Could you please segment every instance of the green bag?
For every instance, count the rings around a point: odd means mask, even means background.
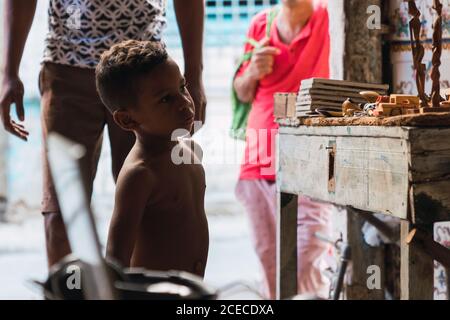
[[[230,132],[230,136],[234,139],[245,140],[248,117],[251,107],[252,103],[245,103],[240,101],[234,88],[234,84],[232,83],[232,92],[231,96],[232,112],[232,124]],[[270,34],[271,27],[276,16],[279,10],[279,6],[275,6],[268,12],[267,16],[266,33],[266,37],[269,38]],[[238,71],[244,62],[248,61],[252,58],[253,51],[251,51],[244,54],[240,60],[237,67],[233,77],[233,82],[235,78]],[[253,50],[260,48],[259,42],[256,39],[249,38],[245,41],[248,43],[254,48]]]

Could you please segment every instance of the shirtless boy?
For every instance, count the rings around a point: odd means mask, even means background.
[[[135,132],[136,142],[125,161],[117,181],[114,211],[108,235],[107,256],[113,258],[126,267],[141,267],[152,270],[180,270],[203,276],[207,259],[209,240],[208,227],[204,209],[205,175],[200,160],[201,156],[193,152],[200,148],[188,139],[173,139],[172,135],[174,131],[191,131],[194,119],[194,104],[186,86],[186,82],[177,65],[168,55],[163,45],[156,42],[130,40],[114,46],[103,54],[96,70],[97,89],[103,102],[111,112],[115,121],[122,129]],[[183,154],[183,159],[190,158],[190,163],[180,163],[172,160],[172,154],[178,155],[180,149]]]

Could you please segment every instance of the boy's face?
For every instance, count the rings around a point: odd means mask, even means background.
[[[140,131],[145,134],[160,136],[170,136],[175,129],[182,129],[191,130],[193,125],[195,109],[193,101],[186,87],[186,82],[177,65],[172,59],[168,58],[165,62],[161,63],[149,72],[138,79],[137,90],[137,105],[129,108],[125,111],[121,111],[125,117],[129,117],[133,127],[124,127],[123,122],[119,120],[119,125],[125,129]]]

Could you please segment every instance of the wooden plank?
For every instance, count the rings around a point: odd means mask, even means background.
[[[445,180],[441,181],[432,181],[424,183],[411,184],[411,218],[413,223],[424,225],[431,225],[435,222],[442,221],[450,221],[450,180]]]
[[[284,299],[297,295],[297,219],[298,197],[297,195],[277,192],[277,231],[276,260],[277,264],[276,273],[276,295],[277,299]]]
[[[403,220],[401,222],[401,274],[400,278],[401,288],[401,300],[433,300],[433,295],[434,287],[433,283],[434,279],[433,272],[434,268],[433,259],[423,252],[414,242],[408,245],[406,240],[412,227],[410,222]],[[432,227],[429,226],[429,232],[432,232]]]
[[[352,264],[350,282],[347,286],[346,291],[347,300],[384,300],[385,279],[384,256],[384,247],[371,247],[365,242],[363,234],[361,230],[365,220],[361,215],[361,211],[348,207],[347,210],[348,231],[347,238],[352,250],[351,260]],[[370,274],[366,273],[370,266],[378,266],[380,270],[380,287],[371,289],[368,286],[367,281]]]
[[[280,135],[297,135],[330,136],[364,137],[380,137],[404,139],[409,139],[410,131],[414,131],[415,129],[404,127],[393,127],[371,126],[300,126],[298,127],[280,127]],[[436,129],[421,129],[424,130],[429,130],[433,131]]]
[[[434,129],[426,128],[417,128],[414,130],[410,130],[410,134],[409,139],[411,144],[410,148],[410,152],[415,154],[417,153],[430,152],[430,151],[434,152],[444,150],[450,150],[450,145],[449,141],[450,135],[450,128],[432,128]]]
[[[404,127],[404,129],[417,130],[436,130],[439,128],[450,128],[450,113],[429,113],[427,114],[410,114],[387,117],[337,117],[315,117],[305,118],[299,116],[298,122],[292,126],[296,127],[300,126],[327,127],[331,127],[335,126],[342,127],[350,127],[352,128],[360,126],[371,127]]]
[[[274,116],[278,118],[282,118],[286,117],[286,101],[285,97],[281,94],[276,93],[275,95],[274,93]]]
[[[299,95],[309,95],[313,96],[317,95],[324,96],[329,97],[327,96],[338,97],[353,98],[357,98],[362,99],[367,102],[359,93],[360,91],[364,91],[365,90],[360,90],[359,92],[345,91],[334,90],[330,89],[326,90],[319,88],[318,89],[314,88],[314,89],[301,90],[299,91]]]
[[[339,87],[345,87],[356,88],[369,89],[388,90],[390,85],[378,84],[373,84],[361,82],[347,81],[337,80],[333,79],[317,78],[309,78],[311,79],[306,79],[301,82],[301,87],[302,89],[310,87],[316,84],[325,84],[334,86]]]
[[[368,211],[381,212],[401,218],[407,218],[408,190],[408,167],[406,159],[406,145],[402,140],[386,138],[363,138],[338,137],[336,144],[337,148],[336,171],[336,199],[342,199],[356,208]]]
[[[359,92],[364,91],[368,91],[366,88],[361,88],[341,87],[337,87],[332,85],[320,84],[314,84],[314,86],[304,87],[300,87],[299,93],[300,92],[307,92],[313,90],[317,90],[338,92],[340,94],[354,94],[359,95]],[[385,90],[377,90],[379,89],[373,90],[373,89],[369,91],[373,91],[374,91],[384,95],[388,92]]]
[[[277,118],[291,117],[295,117],[296,112],[296,108],[295,106],[297,98],[297,94],[293,93],[275,93],[274,96],[274,116]]]
[[[358,137],[303,136],[280,135],[279,144],[279,171],[278,175],[281,191],[292,193],[301,193],[320,200],[327,201],[342,205],[348,205],[363,210],[381,212],[403,218],[407,217],[408,197],[408,164],[406,154],[406,145],[401,139]],[[336,153],[334,161],[335,185],[335,192],[328,192],[329,174],[329,153],[327,148],[336,144]],[[301,178],[297,175],[301,174]]]
[[[339,103],[342,105],[343,102],[349,98],[349,96],[343,95],[325,95],[309,93],[303,93],[298,96],[297,102],[300,106],[306,103],[314,103],[317,101],[323,101]],[[367,103],[367,99],[366,101],[362,96],[356,97],[358,98],[352,97],[352,101],[356,103]]]
[[[296,103],[296,109],[300,111],[302,111],[308,108],[313,109],[316,107],[325,106],[335,107],[340,109],[342,107],[342,103],[346,100],[345,99],[340,102],[334,102],[322,100],[318,100],[312,101],[311,100],[307,101],[300,101]]]
[[[286,116],[289,117],[295,117],[296,113],[296,105],[297,95],[295,94],[289,94],[287,98],[286,109]]]
[[[444,150],[430,151],[424,151],[421,153],[416,152],[414,153],[410,153],[410,165],[409,180],[414,183],[433,181],[441,180],[450,178],[450,149],[442,149]]]

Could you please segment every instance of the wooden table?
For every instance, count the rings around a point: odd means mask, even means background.
[[[297,284],[297,203],[298,195],[305,195],[315,199],[369,212],[379,212],[401,218],[401,277],[400,281],[401,299],[433,299],[433,259],[414,244],[407,245],[404,240],[413,226],[418,227],[432,234],[433,222],[450,220],[450,127],[438,128],[362,126],[307,126],[301,125],[296,127],[280,126],[277,147],[278,158],[277,169],[278,210],[277,217],[277,298],[285,298],[296,294]],[[359,249],[358,261],[353,260],[353,273],[368,277],[365,268],[373,258],[367,245],[366,249]],[[359,292],[359,298],[373,298],[374,292],[368,289]]]

